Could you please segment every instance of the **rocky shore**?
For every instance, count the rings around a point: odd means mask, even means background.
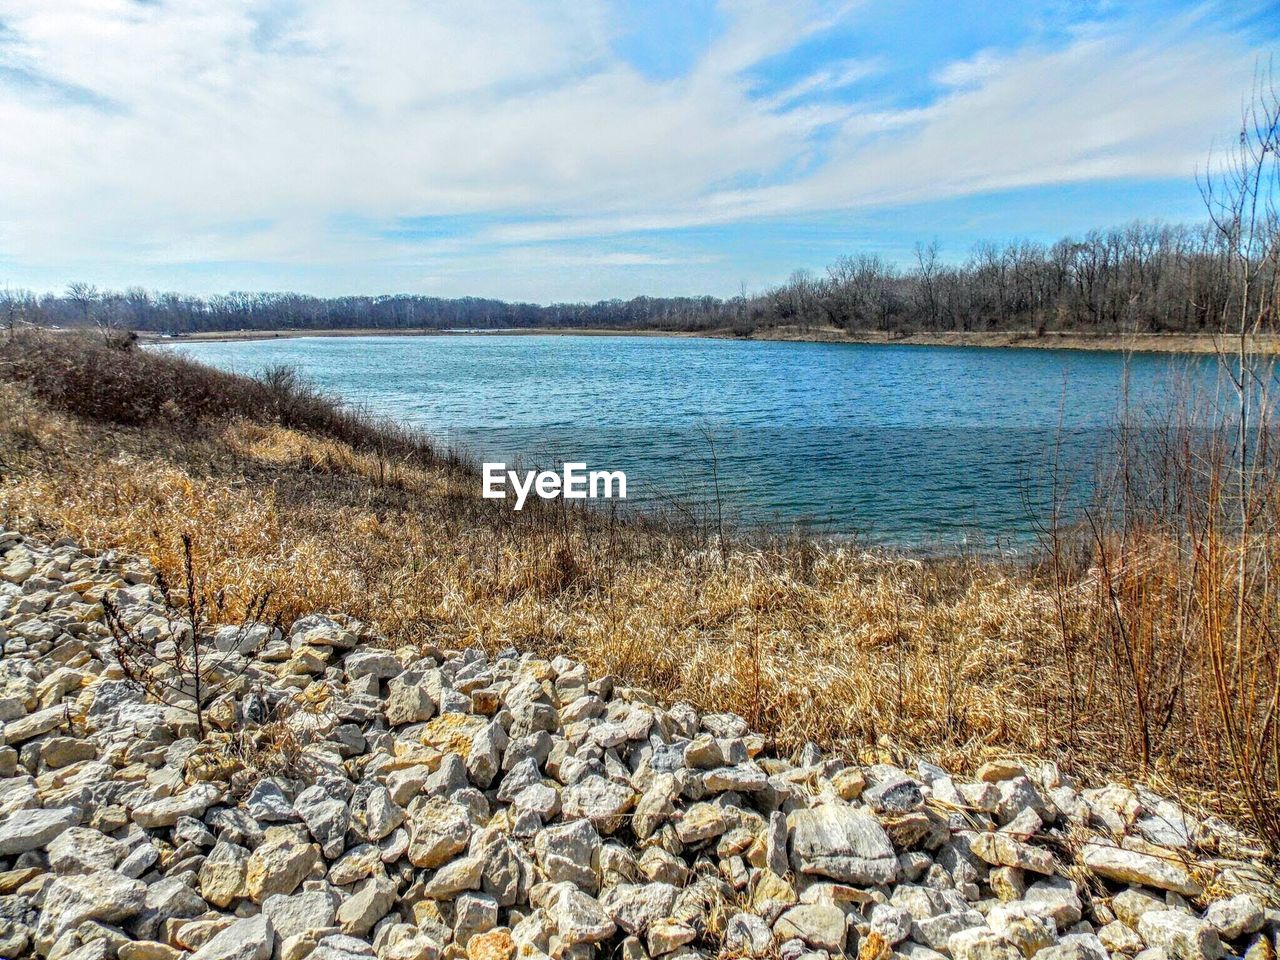
[[[1226,956],[1273,960],[1280,928],[1274,882],[1247,838],[1140,788],[1073,783],[1050,763],[992,761],[967,780],[930,764],[858,766],[808,746],[787,757],[735,715],[701,713],[537,652],[400,648],[339,613],[314,614],[287,625],[221,626],[191,635],[143,561],[0,534],[0,956],[90,960],[356,960],[512,960],[720,956],[879,960],[1214,960]],[[198,653],[206,706],[197,719],[189,676],[177,663]],[[138,671],[139,642],[150,647],[149,669]]]

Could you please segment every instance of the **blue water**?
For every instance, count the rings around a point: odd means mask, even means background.
[[[185,344],[175,348],[203,362],[249,374],[277,363],[294,365],[316,384],[364,408],[420,426],[441,441],[484,459],[547,465],[569,460],[626,472],[631,503],[680,502],[696,512],[710,510],[716,475],[725,514],[740,526],[794,526],[903,546],[1030,543],[1052,497],[1047,465],[1057,455],[1061,474],[1075,476],[1072,494],[1077,504],[1087,497],[1094,459],[1105,450],[1124,389],[1126,357],[1114,352],[788,343],[657,337],[448,335],[421,337],[307,338]],[[1210,377],[1212,362],[1149,353],[1128,358],[1129,404],[1157,403],[1182,377]]]

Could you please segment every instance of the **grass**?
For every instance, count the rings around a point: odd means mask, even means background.
[[[0,521],[23,530],[142,553],[174,577],[181,571],[183,535],[190,537],[210,588],[226,588],[230,618],[268,589],[277,614],[287,619],[314,610],[343,611],[363,619],[392,642],[566,653],[671,700],[740,713],[787,749],[810,741],[869,760],[907,761],[923,756],[966,771],[996,756],[1051,762],[1089,778],[1137,778],[1265,834],[1244,781],[1252,777],[1267,801],[1274,730],[1264,731],[1276,657],[1276,608],[1269,592],[1248,646],[1254,687],[1229,679],[1244,728],[1261,730],[1261,767],[1243,769],[1224,745],[1221,679],[1239,664],[1214,668],[1211,611],[1192,601],[1222,580],[1182,530],[1137,522],[1078,537],[1038,565],[969,558],[925,559],[781,540],[717,551],[702,535],[585,511],[539,508],[516,514],[478,496],[475,476],[420,438],[342,409],[284,374],[256,382],[148,351],[118,351],[87,339],[23,334],[0,348]],[[1251,545],[1259,560],[1280,558],[1274,536]],[[1230,539],[1220,533],[1212,546],[1229,567]]]

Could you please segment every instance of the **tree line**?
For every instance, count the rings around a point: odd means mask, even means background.
[[[779,328],[869,330],[906,334],[913,331],[1074,330],[1105,332],[1192,332],[1216,328],[1241,293],[1228,246],[1212,225],[1171,225],[1139,222],[1049,244],[1026,241],[976,244],[962,262],[947,262],[937,242],[917,245],[909,263],[900,266],[874,254],[846,255],[820,273],[799,269],[785,282],[756,295],[723,299],[712,297],[648,297],[543,305],[474,297],[452,298],[412,295],[317,297],[298,293],[236,292],[207,298],[135,288],[110,292],[85,283],[71,283],[63,292],[38,295],[26,290],[0,290],[0,317],[9,323],[64,327],[94,326],[176,335],[201,332],[315,329],[438,330],[486,330],[552,327],[751,333]],[[1275,284],[1274,258],[1266,258],[1264,282]]]

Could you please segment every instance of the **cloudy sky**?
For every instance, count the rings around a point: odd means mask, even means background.
[[[1200,215],[1193,175],[1213,144],[1228,144],[1256,64],[1280,45],[1280,3],[1074,0],[564,0],[0,0],[0,285],[54,290],[75,279],[196,292],[297,289],[322,294],[400,291],[549,301],[649,294],[752,291],[848,252],[867,250],[905,261],[916,240],[938,238],[945,256],[959,259],[977,238],[1048,238],[1135,218],[1194,219]]]

